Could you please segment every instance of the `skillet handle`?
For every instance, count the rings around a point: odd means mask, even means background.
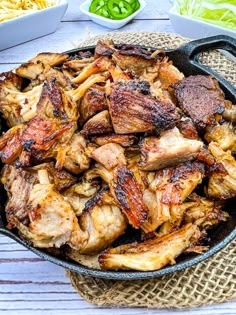
[[[236,39],[233,38],[229,36],[223,35],[216,35],[218,36],[214,36],[206,38],[195,40],[181,46],[178,50],[182,52],[188,59],[189,60],[198,61],[199,54],[205,51],[216,49],[221,49],[225,50],[229,52],[234,56],[236,57]]]
[[[179,48],[175,50],[170,53],[170,57],[173,56],[173,60],[176,60],[175,65],[181,69],[185,69],[185,73],[187,76],[199,74],[207,74],[215,77],[225,92],[225,97],[235,103],[236,95],[236,88],[216,72],[210,68],[204,65],[199,62],[199,57],[200,53],[211,50],[220,49],[225,50],[231,54],[236,57],[236,39],[229,36],[223,35],[218,35],[210,37],[192,41],[179,47]]]

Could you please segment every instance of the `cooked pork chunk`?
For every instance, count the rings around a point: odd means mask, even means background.
[[[236,196],[236,162],[230,151],[224,152],[217,143],[211,142],[208,147],[210,151],[214,157],[217,163],[223,166],[223,170],[217,168],[212,170],[209,180],[207,192],[209,197],[213,199],[227,199],[232,198]]]
[[[150,53],[148,53],[140,48],[136,48],[132,47],[132,49],[124,49],[126,48],[130,48],[127,46],[123,46],[122,49],[117,50],[112,54],[112,58],[117,65],[123,70],[126,70],[137,76],[141,75],[145,69],[151,66],[155,66],[156,60],[152,58]]]
[[[72,137],[69,143],[65,146],[60,148],[58,152],[57,159],[57,168],[61,169],[63,167],[69,171],[74,174],[78,174],[88,169],[90,165],[90,158],[87,156],[86,151],[87,144],[85,138],[82,134],[78,133],[75,133]]]
[[[116,143],[122,146],[123,147],[128,148],[137,143],[138,142],[138,138],[136,136],[132,135],[121,135],[112,134],[108,135],[91,136],[91,141],[100,146],[102,146],[109,143]]]
[[[26,205],[28,201],[30,192],[35,184],[38,182],[38,178],[36,174],[32,172],[28,172],[20,168],[18,170],[16,167],[9,165],[5,165],[2,171],[1,176],[1,181],[8,194],[8,200],[6,204],[5,210],[6,216],[8,223],[8,228],[12,228],[15,227],[14,217],[18,220],[23,224],[29,224],[29,218],[27,210]]]
[[[213,201],[203,197],[197,196],[196,194],[192,194],[194,195],[191,195],[188,202],[189,206],[185,214],[183,219],[185,223],[192,223],[198,226],[201,230],[205,230],[213,227],[223,221],[226,221],[229,215],[226,212],[222,211],[222,205],[218,202]]]
[[[236,130],[234,126],[231,125],[233,124],[227,123],[223,123],[222,125],[218,124],[215,126],[207,128],[207,132],[205,133],[204,137],[207,141],[209,143],[212,141],[218,143],[220,147],[224,150],[231,150],[232,152],[236,152]]]
[[[176,83],[181,80],[184,79],[184,75],[173,65],[171,61],[169,61],[169,62],[165,60],[160,63],[158,75],[158,80],[160,81],[162,89],[167,90],[171,85]]]
[[[77,216],[81,215],[83,211],[85,208],[86,202],[88,201],[99,191],[100,187],[99,182],[95,180],[90,182],[86,181],[81,182],[74,185],[65,191],[64,190],[63,194],[66,198],[66,199],[71,205],[74,211]]]
[[[112,62],[109,58],[105,57],[101,57],[97,59],[96,59],[91,63],[84,68],[82,70],[77,77],[75,77],[72,81],[75,83],[81,83],[83,82],[92,75],[97,73],[99,72],[103,72],[109,70],[109,68],[112,63]]]
[[[86,135],[90,135],[103,134],[109,133],[113,131],[112,124],[111,124],[109,112],[106,110],[103,111],[97,114],[91,118],[85,123],[83,127],[83,131]]]
[[[145,271],[157,270],[169,264],[175,264],[175,258],[181,254],[191,243],[191,239],[198,230],[196,226],[192,224],[186,224],[180,229],[168,235],[143,242],[144,243],[122,245],[116,248],[113,248],[104,253],[99,256],[99,262],[102,269],[115,270],[121,269],[126,270],[131,269]]]
[[[69,55],[61,53],[54,53],[47,52],[43,53],[40,53],[35,57],[29,60],[29,62],[37,64],[38,63],[43,63],[44,65],[55,66],[59,65],[66,61],[68,59]]]
[[[96,59],[102,56],[105,56],[110,57],[114,51],[115,50],[114,43],[112,40],[108,40],[104,41],[99,40],[96,45],[95,50],[94,56]]]
[[[111,190],[115,199],[123,212],[125,213],[130,223],[133,227],[138,228],[144,223],[147,218],[148,211],[143,201],[142,192],[138,183],[134,176],[133,172],[129,170],[124,166],[120,166],[115,169],[114,173],[114,177],[111,186]]]
[[[83,245],[76,243],[76,231],[70,242],[70,244],[74,249],[78,249],[81,254],[87,254],[92,255],[100,252],[112,244],[114,240],[124,233],[127,225],[126,221],[124,216],[113,200],[106,188],[105,188],[92,198],[85,204],[85,208],[81,216],[78,218],[82,231],[87,234],[87,238]]]
[[[113,143],[108,143],[96,149],[92,152],[91,157],[103,165],[106,169],[110,170],[119,165],[124,165],[126,164],[126,160],[124,154],[124,150],[120,145]]]
[[[65,201],[64,197],[56,191],[53,184],[50,184],[47,172],[46,170],[40,170],[38,173],[40,183],[35,183],[29,193],[28,201],[26,206],[30,222],[27,227],[14,217],[15,223],[21,233],[24,237],[32,242],[35,247],[41,247],[45,248],[50,247],[59,247],[69,241],[76,218],[72,209],[69,203]]]
[[[143,142],[141,148],[141,160],[140,165],[141,169],[148,171],[158,170],[167,167],[173,166],[189,160],[192,160],[196,158],[198,153],[203,146],[203,142],[198,140],[193,140],[185,138],[183,136],[176,127],[172,129],[167,131],[166,131],[161,134],[160,138],[152,137],[146,137]]]
[[[80,106],[80,112],[81,116],[80,118],[80,122],[83,123],[86,121],[95,114],[104,110],[108,107],[105,94],[105,88],[98,85],[94,85],[87,91],[82,100]]]
[[[150,96],[150,87],[148,82],[141,82],[128,80],[130,81],[122,81],[117,83],[113,86],[111,95],[110,96],[109,108],[113,126],[116,133],[121,134],[126,134],[137,132],[143,132],[155,129],[159,130],[159,131],[173,128],[179,119],[179,116],[175,107],[169,100],[161,101]]]
[[[179,217],[179,207],[183,202],[202,181],[204,174],[204,165],[199,162],[187,162],[174,168],[168,168],[158,171],[151,180],[148,189],[145,190],[143,197],[144,202],[148,209],[148,216],[147,221],[143,223],[142,228],[146,233],[154,231],[159,226],[163,223],[170,220],[171,216],[175,217]]]
[[[195,125],[199,130],[204,130],[208,126],[214,125],[216,121],[215,116],[217,114],[221,114],[224,110],[224,93],[220,88],[218,82],[213,78],[209,76],[198,75],[194,76],[191,76],[180,81],[173,85],[178,104],[183,111],[191,118]]]

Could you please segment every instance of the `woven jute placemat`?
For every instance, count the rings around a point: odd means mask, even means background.
[[[207,260],[195,266],[180,272],[153,279],[129,281],[107,280],[80,275],[72,272],[66,272],[72,284],[79,294],[88,302],[102,306],[115,306],[161,308],[186,308],[228,301],[236,298],[236,240],[235,240],[220,252]],[[169,48],[176,48],[189,40],[176,35],[164,33],[137,33],[113,32],[105,35],[94,37],[81,44],[80,46],[86,46],[96,44],[98,39],[112,39],[117,43],[122,43],[140,44],[155,47],[162,49]],[[235,63],[220,53],[216,51],[203,53],[200,59],[202,63],[211,67],[223,76],[234,85],[236,84],[236,70]]]

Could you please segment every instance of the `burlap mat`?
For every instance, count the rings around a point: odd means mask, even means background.
[[[127,281],[106,280],[84,276],[71,272],[67,272],[72,284],[79,294],[88,302],[102,306],[118,306],[160,308],[186,308],[228,301],[236,298],[236,239],[223,250],[209,259],[195,266],[179,272],[158,278],[146,280]],[[173,34],[159,33],[118,33],[114,32],[104,35],[95,37],[85,42],[79,46],[91,45],[96,43],[98,39],[103,39],[112,38],[116,42],[122,42],[135,44],[139,44],[161,48],[175,48],[189,40]],[[218,52],[211,52],[202,54],[200,59],[203,63],[212,67],[232,83],[236,85],[236,68],[233,62]]]

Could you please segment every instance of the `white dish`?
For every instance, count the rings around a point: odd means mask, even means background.
[[[62,18],[65,13],[68,6],[67,0],[54,1],[57,3],[53,6],[33,13],[31,13],[0,23],[0,50],[8,48],[24,42],[55,32]]]
[[[138,14],[143,10],[146,5],[146,2],[143,0],[139,0],[140,4],[140,8],[138,10],[128,17],[124,19],[120,20],[114,20],[97,15],[89,12],[89,7],[92,0],[87,0],[80,6],[80,10],[86,15],[94,22],[108,28],[114,29],[118,29],[122,27],[130,21]]]
[[[227,35],[236,38],[236,32],[232,30],[220,27],[216,25],[212,24],[199,20],[191,18],[186,16],[180,15],[177,11],[176,6],[172,7],[168,13],[169,15],[170,20],[176,32],[183,36],[193,39],[197,39],[216,35]]]

